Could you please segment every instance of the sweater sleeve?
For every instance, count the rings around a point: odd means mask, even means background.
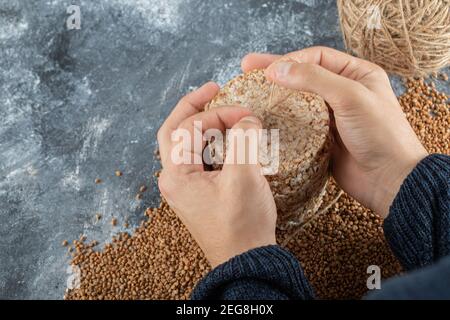
[[[405,180],[391,206],[389,215],[384,222],[384,228],[385,236],[393,252],[407,271],[431,265],[441,258],[450,254],[450,156],[434,154],[427,157],[421,161]]]
[[[191,296],[193,300],[215,299],[219,300],[234,300],[241,299],[250,300],[313,299],[314,295],[313,291],[297,259],[290,253],[286,250],[276,245],[271,245],[250,250],[233,258],[214,269],[201,280],[195,288]]]

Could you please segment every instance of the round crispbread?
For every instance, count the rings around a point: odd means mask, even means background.
[[[255,70],[236,77],[225,85],[211,102],[205,106],[205,110],[225,105],[237,105],[247,107],[261,120],[264,129],[279,129],[279,163],[278,170],[275,174],[266,176],[271,188],[276,203],[278,214],[277,227],[284,229],[289,226],[303,224],[312,218],[321,204],[329,176],[330,140],[330,119],[328,109],[323,99],[316,94],[283,88],[267,81],[263,70]],[[269,156],[271,151],[269,145],[268,150]]]

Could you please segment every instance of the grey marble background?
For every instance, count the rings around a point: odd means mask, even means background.
[[[61,244],[64,239],[73,240],[84,234],[103,243],[115,233],[127,229],[111,227],[110,221],[113,216],[118,218],[120,226],[127,219],[130,223],[129,232],[140,223],[145,208],[158,203],[158,192],[151,173],[159,166],[152,154],[156,144],[156,130],[182,95],[212,78],[222,84],[239,73],[240,59],[249,51],[264,51],[282,53],[317,44],[342,48],[334,0],[119,0],[75,1],[51,0],[44,1],[0,0],[0,299],[61,299],[65,290],[69,257]],[[81,7],[81,30],[66,30],[67,8],[72,3]],[[141,184],[149,185],[149,190],[140,202],[134,198]],[[95,225],[95,213],[103,214],[103,219]],[[393,80],[397,93],[402,91],[398,81]],[[102,178],[105,182],[96,186],[94,178]],[[116,169],[125,174],[119,178],[114,175]]]

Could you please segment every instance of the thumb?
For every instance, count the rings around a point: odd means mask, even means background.
[[[330,105],[330,106],[337,115],[344,113],[350,108],[359,107],[364,104],[357,103],[370,93],[368,89],[358,82],[339,75],[330,71],[319,65],[308,63],[299,63],[292,60],[279,60],[268,67],[266,71],[266,77],[270,80],[283,87],[315,93],[324,98]]]
[[[248,116],[243,118],[227,131],[226,150],[226,155],[221,174],[224,178],[230,178],[233,180],[244,177],[255,177],[261,175],[261,167],[258,160],[259,152],[259,144],[262,125],[259,119],[254,116]]]

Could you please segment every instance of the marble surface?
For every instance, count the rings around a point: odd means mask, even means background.
[[[222,84],[240,72],[240,60],[247,52],[258,51],[282,53],[317,44],[343,48],[334,0],[213,0],[111,0],[71,1],[81,9],[81,30],[67,30],[66,23],[68,2],[60,0],[0,0],[0,204],[0,299],[61,299],[65,291],[69,258],[61,243],[64,239],[73,240],[84,234],[103,243],[118,231],[131,230],[142,220],[145,208],[158,203],[158,192],[152,174],[159,164],[153,158],[157,129],[181,96],[205,82],[212,79]],[[113,228],[110,223],[112,217],[117,217],[121,226],[126,219],[131,223],[129,228]],[[134,196],[142,183],[150,187],[141,201]],[[398,93],[403,89],[395,78],[392,82]],[[114,170],[122,170],[123,177],[115,177]],[[99,223],[95,223],[96,212],[103,216]],[[104,182],[98,185],[93,182],[100,177]]]

